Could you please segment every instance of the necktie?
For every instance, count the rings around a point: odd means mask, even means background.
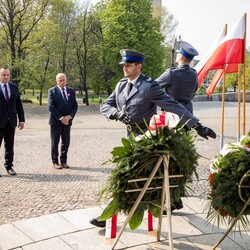
[[[5,98],[8,103],[9,101],[9,95],[8,91],[7,86],[8,85],[4,84],[5,92]]]
[[[67,103],[67,98],[64,90],[66,89],[62,88],[62,93],[64,101]]]
[[[128,82],[128,96],[133,87],[133,84],[130,82]]]

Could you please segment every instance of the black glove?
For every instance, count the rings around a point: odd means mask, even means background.
[[[109,118],[112,120],[119,120],[125,124],[130,124],[131,122],[131,117],[129,113],[127,111],[123,110],[120,111],[116,110]]]
[[[199,123],[197,123],[194,128],[195,128],[196,132],[197,130],[198,135],[206,139],[208,139],[208,137],[210,137],[214,139],[216,138],[216,133],[211,129],[202,125]]]

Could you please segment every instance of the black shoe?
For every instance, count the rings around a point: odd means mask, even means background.
[[[11,168],[9,169],[7,169],[7,173],[10,175],[16,175],[16,172]]]
[[[172,202],[174,203],[171,205],[171,212],[172,212],[177,209],[178,210],[182,209],[183,208],[183,204],[181,200],[179,201]],[[163,210],[163,215],[167,215],[167,211],[165,210]]]
[[[171,211],[173,211],[177,209],[178,210],[182,209],[183,207],[183,205],[182,200],[177,200],[179,201],[174,201],[171,207]]]
[[[179,210],[183,208],[183,204],[181,200],[180,201],[174,202],[175,209]]]
[[[94,218],[90,219],[89,223],[97,227],[101,227],[102,228],[106,227],[106,221],[98,221],[99,217]]]

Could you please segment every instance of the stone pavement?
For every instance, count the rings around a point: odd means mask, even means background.
[[[19,175],[13,177],[6,174],[4,168],[0,168],[0,183],[1,187],[0,198],[0,249],[111,249],[110,241],[105,239],[103,229],[93,228],[88,222],[91,217],[99,214],[105,202],[97,203],[98,193],[105,182],[112,168],[112,165],[102,165],[102,163],[109,159],[112,148],[120,144],[122,139],[126,134],[124,127],[120,122],[108,121],[100,114],[97,106],[80,106],[72,128],[71,143],[68,162],[71,167],[70,169],[56,170],[51,167],[48,116],[47,107],[25,104],[26,120],[27,120],[25,129],[16,133],[15,156],[14,168]],[[199,161],[198,171],[200,179],[192,184],[193,192],[184,200],[185,208],[174,214],[173,219],[174,240],[175,249],[210,249],[222,236],[223,228],[218,229],[210,224],[205,227],[205,205],[208,188],[207,178],[210,161],[219,153],[219,146],[220,136],[215,140],[197,140],[197,150],[202,156]],[[127,228],[116,248],[147,249],[167,249],[167,231],[165,223],[162,232],[163,242],[156,242],[155,237],[148,236],[145,224],[132,234]],[[194,102],[194,112],[204,125],[211,127],[220,135],[221,102]],[[225,118],[225,142],[235,142],[237,133],[237,103],[226,103]],[[249,234],[242,233],[242,240],[237,232],[236,234],[227,238],[218,249],[250,249],[250,239]],[[248,116],[246,132],[250,130],[250,121]],[[3,166],[3,147],[0,151]],[[248,114],[250,106],[248,102],[247,109]]]

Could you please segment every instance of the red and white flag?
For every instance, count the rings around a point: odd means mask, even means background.
[[[203,69],[218,46],[218,45],[225,36],[226,34],[226,30],[224,29],[218,36],[213,44],[210,49],[195,66],[194,68],[197,72],[198,76],[198,82],[199,86],[201,86],[205,79],[208,72],[205,72]]]
[[[210,96],[213,92],[216,87],[219,83],[223,76],[224,70],[222,69],[218,69],[214,75],[209,85],[206,90],[207,95]],[[226,64],[225,69],[225,74],[238,72],[238,64]]]
[[[195,68],[198,74],[199,85],[201,85],[209,71],[210,70],[219,69],[223,69],[225,64],[238,64],[244,62],[244,47],[245,25],[245,21],[244,16],[236,23],[235,23],[228,33],[222,38],[223,35],[221,35],[217,42],[218,44],[215,49],[210,51],[207,55],[207,57],[203,59],[201,63],[198,63]],[[231,71],[234,68],[235,69],[236,67],[232,67],[232,68],[227,70],[235,73],[237,71]],[[225,73],[231,73],[227,72]]]

